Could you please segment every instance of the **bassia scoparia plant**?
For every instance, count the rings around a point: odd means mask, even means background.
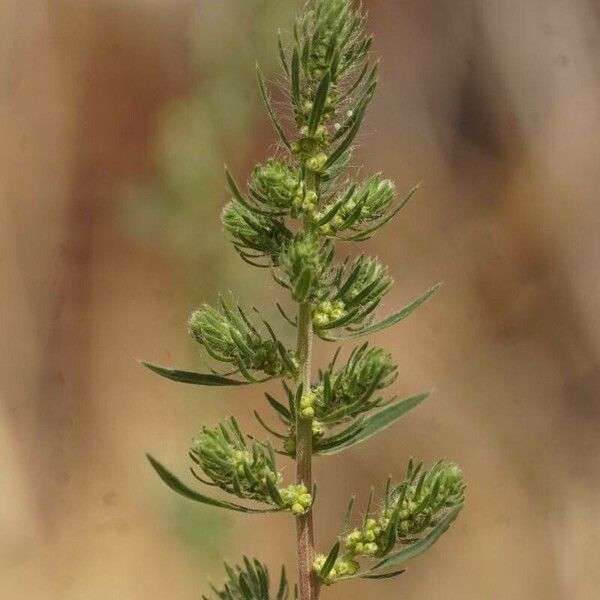
[[[373,502],[372,494],[359,522],[354,519],[350,500],[339,537],[325,554],[315,553],[312,515],[317,506],[311,467],[313,457],[326,457],[360,444],[396,421],[427,398],[425,393],[398,400],[388,392],[398,373],[389,351],[360,341],[343,365],[337,349],[328,365],[313,374],[311,352],[314,336],[328,343],[361,338],[399,323],[433,295],[437,285],[397,312],[383,318],[376,316],[377,308],[393,284],[388,269],[375,259],[361,254],[353,260],[335,259],[336,242],[363,242],[377,232],[403,208],[416,190],[397,200],[394,184],[377,173],[358,182],[345,175],[355,140],[377,85],[377,66],[369,62],[370,37],[365,34],[365,15],[348,0],[311,0],[297,18],[288,48],[279,35],[279,55],[289,91],[290,108],[287,122],[276,113],[261,71],[257,69],[259,91],[281,143],[277,155],[254,167],[244,191],[226,170],[231,199],[222,212],[222,223],[236,251],[247,264],[267,270],[297,305],[296,315],[278,304],[285,326],[297,330],[297,347],[288,349],[259,311],[245,309],[233,297],[220,297],[216,306],[203,305],[190,316],[189,331],[215,365],[206,373],[189,372],[143,363],[152,371],[173,381],[204,386],[245,386],[279,378],[283,387],[278,397],[266,393],[267,402],[281,423],[276,431],[256,412],[257,419],[278,443],[262,442],[243,433],[236,419],[204,427],[193,440],[190,451],[191,469],[199,484],[190,488],[151,456],[151,464],[166,485],[187,498],[213,507],[248,513],[290,512],[297,524],[298,585],[290,586],[284,569],[272,588],[267,569],[259,560],[244,558],[237,567],[226,565],[227,580],[221,588],[213,587],[213,597],[232,600],[290,599],[317,600],[324,586],[358,578],[381,579],[402,574],[406,562],[425,551],[447,530],[463,506],[465,485],[459,467],[443,460],[428,469],[410,459],[402,477],[387,480],[383,497]],[[277,458],[296,461],[296,481],[284,481]],[[199,491],[207,487],[219,488],[234,499],[226,499]],[[227,365],[221,373],[216,364]]]

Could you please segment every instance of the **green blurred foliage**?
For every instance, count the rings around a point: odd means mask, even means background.
[[[129,236],[185,266],[180,271],[190,278],[187,282],[193,289],[211,287],[217,268],[221,274],[236,259],[232,254],[221,252],[224,243],[221,231],[215,225],[219,209],[225,202],[223,166],[226,155],[235,162],[241,161],[252,150],[257,120],[262,113],[253,69],[255,58],[270,72],[276,59],[273,49],[273,31],[282,23],[288,23],[296,5],[272,0],[256,0],[250,3],[229,0],[203,2],[189,28],[189,66],[193,82],[190,93],[166,106],[157,123],[151,159],[152,175],[126,184],[121,191],[124,212],[123,219]]]
[[[251,152],[262,110],[254,73],[254,62],[257,56],[267,72],[271,71],[277,58],[273,50],[273,32],[279,24],[289,22],[296,5],[275,0],[257,0],[250,2],[212,0],[201,3],[189,27],[189,67],[192,84],[189,93],[165,106],[157,121],[151,150],[149,175],[126,183],[120,191],[121,220],[129,237],[170,261],[175,261],[183,278],[179,290],[183,296],[190,289],[205,296],[214,291],[216,276],[237,279],[239,259],[234,252],[223,252],[226,243],[218,225],[218,214],[227,199],[224,181],[224,159],[226,155],[237,163]],[[215,562],[222,557],[224,534],[230,524],[228,515],[218,516],[183,502],[178,502],[173,509],[172,520],[181,540],[193,547],[199,559]]]

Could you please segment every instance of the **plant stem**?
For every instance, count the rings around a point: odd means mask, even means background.
[[[296,518],[297,536],[297,553],[300,600],[318,600],[318,585],[312,569],[312,565],[314,558],[314,544],[312,510],[307,513]],[[296,463],[297,483],[303,483],[312,493],[312,420],[302,417],[298,410],[296,426]],[[311,303],[300,303],[298,311],[298,322],[297,349],[302,368],[302,378],[303,390],[310,390],[311,382],[311,362],[312,340]]]
[[[300,600],[318,600],[319,594],[319,582],[313,571],[312,566],[314,559],[314,542],[312,509],[306,514],[296,518],[297,540],[298,583],[299,587]],[[297,352],[301,367],[301,379],[304,394],[311,390],[311,363],[313,331],[312,326],[312,306],[310,302],[304,302],[298,304],[297,337]],[[296,464],[297,484],[303,483],[308,489],[312,494],[312,419],[304,418],[297,409],[296,426]],[[316,174],[309,170],[305,170],[304,175],[306,190],[316,190],[318,183]],[[305,228],[311,227],[307,219],[303,222]]]

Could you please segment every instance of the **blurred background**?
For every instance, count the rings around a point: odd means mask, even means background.
[[[222,165],[226,161],[241,180],[274,149],[275,136],[259,104],[254,78],[255,58],[275,82],[276,29],[288,27],[300,3],[267,0],[3,0],[0,7],[0,597],[26,599],[193,599],[208,591],[208,580],[222,581],[221,556],[233,561],[253,552],[277,571],[282,558],[294,573],[293,522],[286,515],[245,517],[205,508],[174,495],[154,476],[143,455],[148,450],[185,477],[188,442],[197,430],[234,412],[252,432],[252,409],[263,406],[262,390],[190,389],[154,377],[138,365],[137,358],[197,369],[199,353],[186,334],[186,317],[195,306],[229,288],[272,312],[273,281],[243,265],[222,235],[218,214],[226,199]],[[438,279],[446,282],[440,293],[409,320],[372,340],[391,350],[400,365],[399,394],[436,389],[431,398],[395,428],[342,456],[316,462],[321,502],[316,520],[318,548],[325,549],[340,529],[346,499],[356,490],[360,501],[390,473],[400,474],[410,454],[431,462],[442,455],[463,465],[469,486],[467,507],[451,531],[401,578],[385,583],[342,584],[326,592],[327,599],[442,598],[449,600],[590,600],[598,597],[600,536],[600,235],[600,6],[596,0],[400,0],[393,2],[366,0],[377,54],[382,56],[381,81],[354,160],[368,172],[381,169],[403,191],[424,180],[417,199],[365,249],[390,265],[396,284],[383,310],[410,301]],[[315,358],[327,361],[334,347],[319,343]]]

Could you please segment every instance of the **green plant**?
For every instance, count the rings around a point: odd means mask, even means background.
[[[189,318],[190,333],[212,360],[230,365],[228,372],[193,373],[144,363],[149,369],[173,381],[208,386],[240,386],[281,378],[283,397],[265,396],[285,430],[273,430],[256,411],[257,420],[279,441],[279,448],[244,435],[235,419],[204,430],[191,443],[192,474],[202,483],[219,488],[244,502],[214,498],[188,487],[151,456],[149,461],[166,484],[183,496],[208,505],[246,513],[291,512],[297,521],[298,586],[294,594],[304,600],[318,599],[322,586],[356,578],[379,579],[400,575],[404,563],[425,551],[446,531],[463,506],[465,486],[458,466],[441,460],[428,470],[410,460],[404,480],[397,483],[388,480],[382,501],[374,506],[371,495],[361,523],[352,529],[352,500],[347,508],[343,532],[327,554],[314,555],[312,514],[316,489],[311,470],[313,456],[332,455],[363,442],[400,418],[427,398],[426,393],[398,400],[385,394],[398,374],[390,353],[364,343],[353,350],[345,364],[337,366],[339,351],[313,381],[311,359],[313,334],[328,342],[354,339],[383,330],[406,318],[433,294],[435,286],[401,310],[379,321],[372,316],[393,282],[378,260],[361,255],[353,261],[334,262],[336,241],[365,241],[394,217],[416,191],[395,202],[395,185],[376,174],[359,183],[341,180],[377,81],[377,66],[367,62],[371,39],[364,34],[365,16],[347,0],[311,0],[295,22],[291,54],[279,37],[280,60],[290,88],[292,117],[298,132],[292,140],[274,110],[263,76],[257,68],[259,90],[285,152],[254,168],[244,194],[228,171],[226,175],[232,198],[223,211],[222,222],[242,260],[254,266],[266,268],[297,304],[297,314],[293,319],[278,305],[284,319],[298,331],[296,348],[286,348],[269,323],[256,311],[247,311],[232,299],[220,298],[216,309],[204,304]],[[228,580],[223,589],[212,589],[217,598],[255,600],[271,598],[267,570],[260,562],[244,559],[244,567],[226,567]],[[277,466],[276,453],[296,460],[296,482],[285,484]],[[275,598],[284,600],[291,591],[284,571]]]

